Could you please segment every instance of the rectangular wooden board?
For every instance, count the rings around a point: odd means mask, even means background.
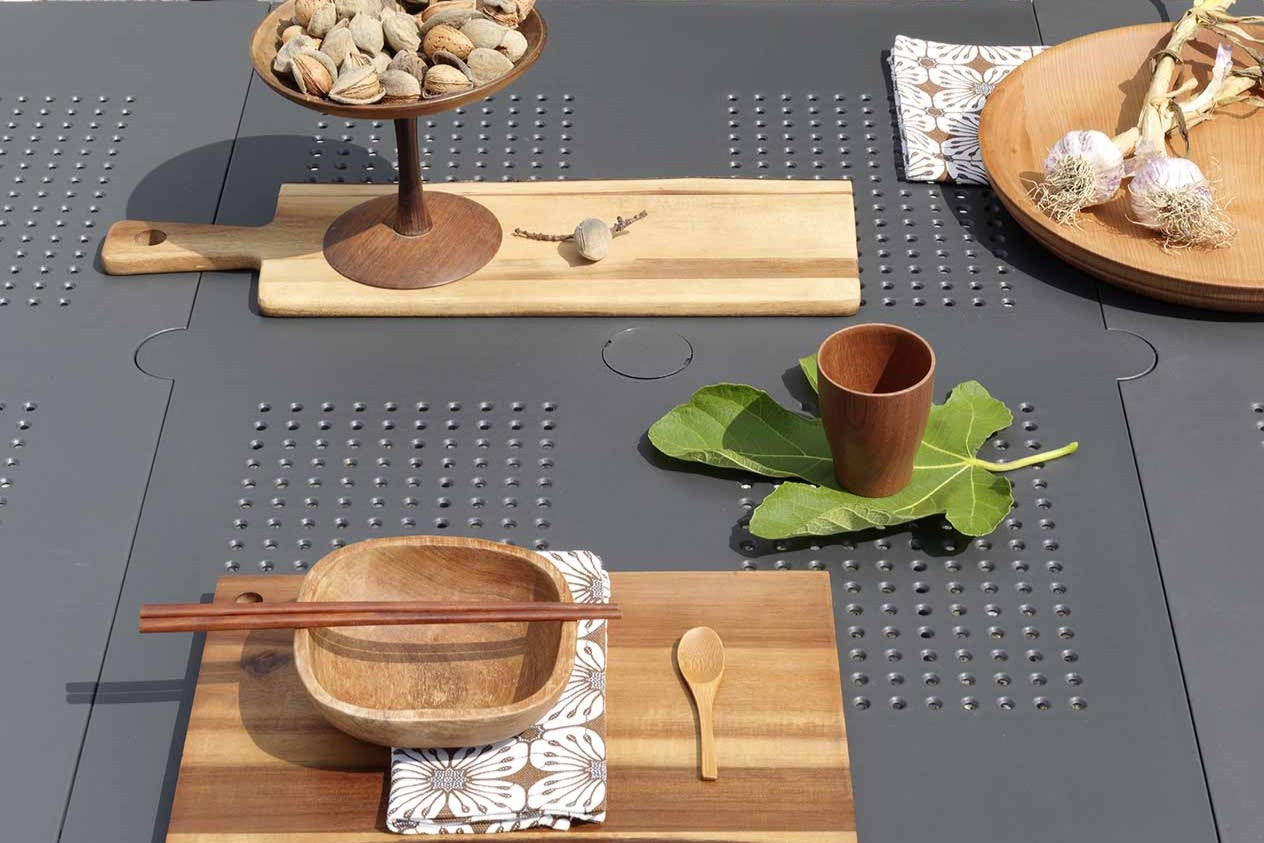
[[[854,843],[856,836],[830,589],[826,573],[778,572],[613,573],[612,596],[623,608],[624,618],[610,626],[607,681],[608,819],[604,824],[578,824],[569,831],[536,830],[478,838],[597,841],[688,841],[692,843]],[[168,843],[354,843],[401,839],[384,829],[388,750],[352,739],[326,724],[309,702],[291,662],[292,632],[282,631],[210,633],[206,637],[167,836]],[[726,670],[715,708],[719,780],[705,783],[698,776],[696,716],[672,657],[676,642],[685,629],[711,625],[726,643]],[[244,592],[255,592],[272,602],[296,597],[300,575],[222,577],[214,599],[225,602]]]
[[[714,179],[672,180],[487,183],[445,183],[425,189],[469,196],[489,209],[499,220],[504,237],[494,258],[474,274],[437,288],[404,290],[367,286],[345,278],[328,265],[322,250],[325,232],[339,215],[362,202],[395,192],[391,185],[288,184],[281,187],[274,221],[253,227],[125,220],[112,226],[102,247],[101,262],[110,274],[259,269],[258,304],[262,314],[274,316],[459,316],[850,315],[858,310],[860,298],[851,182]],[[616,238],[606,259],[594,263],[581,258],[572,242],[545,242],[513,236],[515,227],[550,234],[569,234],[581,219],[595,216],[609,223],[645,210],[649,215]]]

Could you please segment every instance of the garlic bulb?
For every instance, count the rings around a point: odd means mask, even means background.
[[[1061,200],[1061,208],[1051,207],[1045,209],[1072,214],[1081,209],[1109,201],[1117,192],[1124,174],[1123,154],[1106,133],[1094,130],[1075,130],[1067,133],[1052,147],[1044,163],[1045,195]]]
[[[1210,183],[1197,164],[1188,159],[1163,156],[1149,158],[1129,184],[1129,199],[1133,217],[1139,224],[1160,231],[1165,237],[1165,246],[1177,248],[1196,246],[1222,247],[1228,244],[1235,232],[1223,208],[1217,201]]]

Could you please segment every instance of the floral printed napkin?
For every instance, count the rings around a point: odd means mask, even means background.
[[[566,831],[574,821],[601,822],[605,819],[606,753],[605,732],[606,620],[578,621],[577,655],[572,673],[559,701],[535,726],[512,738],[486,746],[450,749],[392,749],[390,794],[386,822],[391,831],[406,834],[489,833],[543,827]],[[594,603],[610,602],[610,580],[599,557],[587,552],[542,552],[562,572],[575,602]]]
[[[901,36],[896,37],[890,58],[897,113],[901,133],[905,179],[913,181],[989,184],[983,164],[978,139],[979,115],[987,97],[999,82],[1022,63],[1047,48],[1040,46],[978,46],[947,44]]]

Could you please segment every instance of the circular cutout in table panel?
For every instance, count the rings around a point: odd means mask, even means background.
[[[639,326],[623,330],[608,338],[602,350],[603,360],[612,371],[628,378],[645,380],[665,378],[680,372],[693,361],[693,347],[687,339],[674,332],[657,327]]]
[[[1083,212],[1080,226],[1060,226],[1037,208],[1027,193],[1031,182],[1039,178],[1049,147],[1071,129],[1097,129],[1113,135],[1133,125],[1150,78],[1149,57],[1164,45],[1171,25],[1153,24],[1103,31],[1061,44],[1026,62],[1002,82],[989,98],[980,122],[981,152],[999,198],[1020,224],[1051,252],[1089,273],[1137,293],[1177,303],[1224,310],[1264,312],[1264,169],[1258,164],[1264,143],[1264,114],[1254,115],[1249,105],[1236,105],[1220,116],[1191,130],[1191,158],[1215,181],[1239,231],[1229,248],[1164,251],[1160,237],[1131,221],[1125,189],[1111,202]],[[1217,40],[1205,34],[1185,51],[1185,66],[1202,84],[1208,80]],[[1240,51],[1234,51],[1239,66],[1252,64]]]

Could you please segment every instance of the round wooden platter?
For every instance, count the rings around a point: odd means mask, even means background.
[[[1164,250],[1160,237],[1130,220],[1126,188],[1111,202],[1085,211],[1078,226],[1058,225],[1035,206],[1028,193],[1032,182],[1039,179],[1048,149],[1071,129],[1097,129],[1113,135],[1134,125],[1150,76],[1150,56],[1161,48],[1170,31],[1170,24],[1152,24],[1106,30],[1063,43],[1029,60],[1004,80],[989,97],[980,121],[981,153],[994,188],[1008,211],[1040,243],[1066,261],[1102,279],[1140,294],[1186,305],[1230,311],[1264,312],[1264,125],[1264,115],[1241,103],[1212,120],[1191,130],[1191,157],[1217,184],[1218,193],[1226,200],[1239,234],[1227,249]],[[1205,33],[1186,50],[1183,74],[1191,73],[1202,85],[1209,75],[1218,39]],[[1250,58],[1235,50],[1238,66],[1252,66]],[[1178,137],[1172,152],[1184,150]]]
[[[251,58],[257,75],[272,89],[293,102],[327,114],[357,119],[399,119],[431,114],[455,108],[483,98],[501,90],[515,81],[538,59],[547,39],[547,28],[540,14],[533,9],[517,28],[529,42],[527,51],[507,74],[489,84],[446,95],[407,101],[402,100],[382,101],[367,105],[346,105],[324,98],[301,93],[288,75],[279,75],[271,68],[279,46],[279,36],[282,30],[292,22],[294,0],[288,0],[265,17],[256,30],[251,41]]]

